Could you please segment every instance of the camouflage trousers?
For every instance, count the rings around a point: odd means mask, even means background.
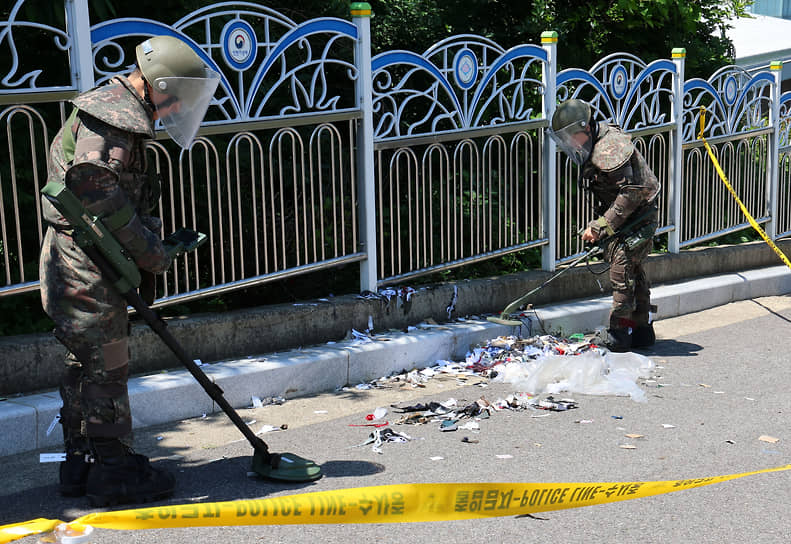
[[[642,326],[649,324],[649,313],[651,308],[650,297],[650,284],[642,264],[652,248],[654,227],[650,234],[632,244],[628,244],[620,239],[616,239],[605,248],[604,258],[610,265],[609,275],[612,288],[612,306],[609,318],[609,327],[613,329]]]
[[[56,230],[50,226],[44,239],[39,265],[43,308],[55,323],[54,335],[68,349],[60,391],[63,402],[61,417],[67,451],[82,450],[90,438],[105,437],[131,441],[131,417],[127,389],[129,353],[128,348],[129,327],[126,303],[74,241],[69,231]]]

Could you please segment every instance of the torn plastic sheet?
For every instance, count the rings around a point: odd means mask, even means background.
[[[492,381],[513,384],[517,389],[537,394],[566,391],[583,394],[629,396],[636,401],[644,403],[647,399],[645,393],[636,382],[640,378],[646,378],[654,368],[654,363],[645,356],[631,352],[619,353],[596,350],[591,350],[575,356],[543,355],[531,361],[508,362],[498,367],[498,373]]]
[[[369,334],[362,332],[358,331],[355,329],[351,329],[350,334],[353,339],[355,344],[364,343],[369,343],[373,341]]]

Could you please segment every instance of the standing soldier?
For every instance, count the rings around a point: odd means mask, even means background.
[[[564,153],[580,166],[580,184],[592,197],[596,218],[588,224],[582,235],[583,242],[595,242],[606,237],[610,237],[603,248],[605,261],[610,264],[610,276],[613,292],[613,299],[608,326],[603,343],[609,350],[621,352],[654,345],[655,335],[650,319],[650,286],[642,263],[651,250],[658,219],[656,200],[661,185],[641,154],[635,147],[630,137],[617,126],[606,122],[595,122],[590,104],[577,99],[571,99],[560,104],[552,117],[550,134]],[[628,232],[618,232],[628,224]]]
[[[82,94],[73,100],[74,111],[51,143],[47,181],[66,185],[92,215],[97,215],[144,273],[161,274],[169,268],[172,259],[160,240],[161,220],[149,215],[159,198],[159,181],[147,175],[144,163],[144,141],[154,137],[154,121],[159,119],[176,142],[186,149],[195,135],[220,79],[185,42],[174,37],[156,36],[141,43],[136,49],[137,68],[128,76],[115,76],[106,84]],[[60,392],[64,404],[60,413],[67,458],[60,466],[60,492],[67,496],[87,496],[95,506],[156,500],[172,494],[175,477],[161,469],[152,467],[146,457],[131,451],[132,422],[127,391],[129,351],[128,344],[129,327],[126,302],[75,242],[74,229],[45,197],[41,201],[48,226],[40,258],[42,306],[55,323],[55,336],[68,350]]]

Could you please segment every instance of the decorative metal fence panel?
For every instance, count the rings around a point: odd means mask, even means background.
[[[791,235],[791,92],[786,92],[779,98],[778,116],[779,120],[777,144],[778,148],[778,183],[776,212],[777,216],[775,233],[776,237],[786,237]]]
[[[707,80],[693,79],[684,83],[684,137],[683,174],[681,192],[683,212],[680,225],[681,247],[705,241],[749,226],[748,222],[719,177],[699,138],[702,111],[705,111],[703,135],[710,144],[727,178],[753,217],[760,223],[769,222],[770,147],[769,138],[774,129],[767,125],[775,108],[772,98],[775,77],[766,71],[753,75],[736,66],[722,68]]]
[[[117,73],[127,73],[136,60],[126,55],[145,37],[164,34],[176,36],[188,43],[222,78],[199,134],[189,150],[182,151],[168,139],[157,121],[158,138],[147,146],[147,159],[155,164],[164,184],[160,211],[164,235],[184,225],[208,234],[209,242],[188,256],[180,257],[168,273],[158,278],[158,305],[198,297],[366,258],[358,246],[355,163],[356,120],[361,116],[356,94],[357,71],[354,56],[357,27],[349,21],[324,17],[299,24],[272,10],[252,3],[222,2],[198,10],[171,24],[145,19],[114,19],[91,27],[92,79],[99,85]],[[38,229],[38,239],[32,239],[36,228],[8,228],[3,216],[3,248],[19,246],[15,252],[4,251],[7,290],[25,282],[28,289],[37,288],[35,268],[40,243],[41,217],[27,221]],[[37,121],[39,137],[23,154],[8,145],[11,171],[21,171],[19,157],[29,156],[44,160],[44,169],[33,169],[33,177],[21,192],[12,176],[9,211],[34,201],[38,213],[38,190],[46,178],[47,144],[58,128],[63,118]],[[30,111],[29,106],[17,105],[4,116],[10,120]],[[14,20],[6,23],[7,34],[30,23]],[[35,72],[17,81],[30,85],[36,82]]]
[[[64,118],[64,100],[77,94],[74,72],[69,70],[69,57],[74,48],[73,29],[61,25],[53,15],[50,20],[27,21],[19,14],[23,2],[16,2],[9,12],[6,20],[0,21],[0,151],[0,295],[19,293],[38,289],[38,268],[37,264],[43,229],[39,199],[39,189],[46,183],[49,142],[54,135],[52,127],[59,127]],[[50,70],[43,70],[42,60],[49,61]]]
[[[543,198],[541,164],[544,120],[542,101],[545,91],[542,81],[548,56],[544,48],[525,44],[508,50],[482,37],[462,35],[439,42],[420,55],[405,51],[388,51],[372,59],[378,217],[379,274],[381,283],[391,283],[547,243],[541,204]]]

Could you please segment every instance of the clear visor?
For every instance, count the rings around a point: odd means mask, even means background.
[[[154,90],[152,97],[160,121],[173,140],[185,149],[189,147],[197,132],[220,80],[220,74],[211,70],[206,70],[206,77],[164,77],[156,79],[152,86]]]
[[[592,145],[590,133],[581,129],[579,125],[575,123],[557,131],[549,130],[548,132],[559,148],[573,161],[580,166],[589,158],[592,149]]]

